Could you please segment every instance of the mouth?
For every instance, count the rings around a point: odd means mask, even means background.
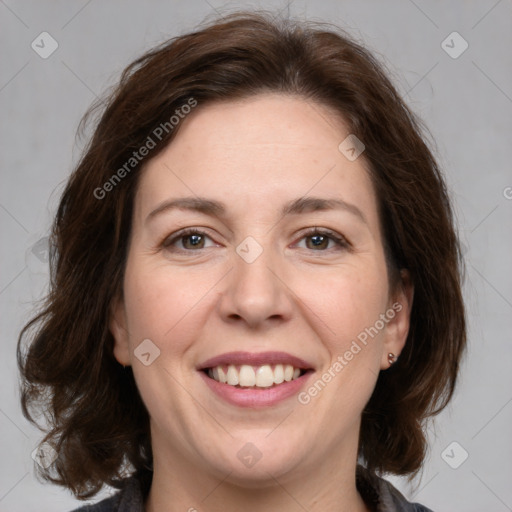
[[[210,359],[201,364],[197,369],[203,373],[216,389],[253,390],[261,392],[265,390],[271,391],[275,388],[296,388],[291,383],[299,385],[304,381],[303,377],[314,372],[313,365],[302,359],[284,352],[268,352],[260,353],[238,352],[230,352]]]
[[[277,364],[273,365],[267,364],[257,366],[249,365],[231,365],[219,365],[202,370],[210,378],[220,383],[240,388],[269,388],[277,386],[285,382],[289,382],[299,378],[310,370],[298,368],[288,364]]]

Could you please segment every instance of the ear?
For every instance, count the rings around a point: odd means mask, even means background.
[[[123,298],[119,297],[113,300],[110,312],[109,328],[114,338],[114,347],[113,352],[116,359],[121,365],[126,366],[131,365],[129,343],[129,339],[126,321],[126,315]]]
[[[398,286],[396,291],[390,299],[389,308],[385,316],[390,319],[386,326],[386,330],[381,361],[381,369],[388,369],[391,365],[388,359],[388,354],[393,354],[396,358],[400,355],[406,342],[410,324],[410,316],[412,307],[414,292],[414,286],[407,270],[403,269],[400,272],[401,282]]]

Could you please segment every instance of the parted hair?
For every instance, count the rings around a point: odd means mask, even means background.
[[[453,213],[444,179],[427,140],[430,136],[423,123],[403,101],[390,79],[387,67],[371,52],[342,29],[329,24],[293,20],[262,11],[237,13],[210,21],[194,31],[167,41],[136,59],[124,70],[117,85],[82,118],[81,128],[94,119],[93,131],[79,161],[66,183],[52,226],[50,241],[50,289],[36,316],[27,323],[20,334],[17,353],[21,377],[21,402],[24,415],[44,431],[44,441],[53,446],[58,456],[50,468],[38,470],[45,479],[69,488],[78,498],[90,498],[105,485],[119,487],[127,476],[153,467],[148,413],[141,399],[131,369],[122,367],[113,356],[114,341],[109,325],[112,303],[123,294],[123,276],[132,221],[133,202],[139,177],[146,163],[168,145],[181,127],[179,123],[169,129],[169,119],[193,99],[198,105],[246,98],[262,93],[271,92],[292,95],[329,107],[365,145],[363,157],[376,192],[389,274],[398,280],[402,269],[407,269],[415,288],[407,342],[398,360],[389,370],[381,371],[373,393],[362,414],[358,457],[370,471],[414,477],[421,468],[428,448],[424,424],[445,407],[453,395],[466,340],[466,324],[461,285],[463,267]],[[145,158],[131,160],[152,134],[153,146]]]

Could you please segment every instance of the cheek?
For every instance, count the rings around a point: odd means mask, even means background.
[[[314,286],[304,278],[301,288],[303,301],[311,310],[324,326],[323,330],[326,334],[332,349],[342,349],[362,332],[375,324],[385,310],[388,300],[387,278],[380,265],[368,265],[360,269],[355,267],[345,268],[330,273],[321,280],[317,279]]]
[[[379,318],[386,312],[387,302],[387,282],[380,273],[369,270],[362,276],[354,272],[332,276],[323,293],[319,291],[311,296],[308,305],[313,311],[322,313],[321,320],[316,322],[322,333],[321,338],[325,349],[329,355],[325,365],[299,399],[299,403],[313,403],[330,418],[358,418],[372,393],[379,373],[385,326]]]
[[[306,305],[316,315],[308,315],[315,323],[317,333],[328,356],[325,365],[302,397],[301,403],[315,402],[318,409],[337,418],[348,415],[352,418],[358,417],[372,394],[380,370],[382,346],[386,326],[381,324],[381,315],[385,314],[388,302],[387,274],[384,266],[375,261],[363,266],[348,266],[331,273],[328,277],[317,283],[312,294],[311,288],[304,285],[302,290]]]
[[[208,278],[204,279],[189,271],[170,271],[163,266],[156,268],[149,267],[143,269],[141,264],[138,269],[134,266],[127,269],[125,284],[125,300],[131,343],[136,344],[138,340],[149,338],[160,348],[174,352],[180,351],[189,336],[184,336],[184,331],[189,331],[200,323],[190,321],[194,317],[201,314],[201,299],[213,285]]]
[[[164,425],[169,422],[169,411],[173,411],[174,421],[178,423],[188,416],[193,405],[187,393],[179,383],[184,381],[184,376],[190,362],[188,355],[190,349],[199,336],[204,317],[206,301],[201,300],[216,281],[188,270],[180,271],[175,269],[171,272],[165,265],[142,264],[139,260],[138,266],[134,262],[128,265],[125,275],[125,304],[128,323],[130,348],[132,355],[132,367],[139,391],[152,419],[158,424]],[[151,340],[158,350],[150,345],[146,352],[150,352],[151,359],[158,352],[156,359],[147,366],[137,358],[138,348],[143,340]],[[173,434],[179,435],[179,427]]]
[[[379,374],[383,335],[386,329],[376,331],[370,330],[386,311],[388,290],[386,276],[379,265],[365,265],[364,271],[355,267],[341,269],[320,282],[313,293],[306,294],[307,288],[303,288],[303,296],[307,297],[306,305],[322,319],[316,319],[317,332],[326,352],[325,364],[310,381],[307,387],[299,394],[298,399],[303,414],[309,419],[314,413],[316,423],[326,425],[323,429],[324,440],[328,446],[338,442],[360,418],[360,416],[372,394]],[[309,314],[310,320],[317,316]]]

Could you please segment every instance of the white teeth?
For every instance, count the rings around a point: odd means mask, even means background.
[[[263,366],[259,367],[256,373],[256,378],[255,382],[256,386],[261,387],[271,387],[274,383],[274,375],[270,366],[268,364]]]
[[[277,385],[278,384],[282,383],[284,380],[284,369],[282,364],[279,364],[275,366],[274,373],[274,381]]]
[[[220,365],[219,367],[215,367],[218,369],[218,373],[219,381],[222,383],[227,383],[228,381],[226,373],[222,367]],[[212,377],[215,378],[215,375]]]
[[[252,366],[242,365],[239,372],[239,382],[240,386],[245,387],[250,387],[256,385],[256,375],[254,370]]]
[[[238,385],[239,383],[239,373],[233,365],[229,365],[228,367],[227,374],[227,383],[231,385]]]
[[[238,367],[234,365],[229,365],[226,371],[224,366],[217,366],[208,370],[208,375],[213,379],[219,382],[228,384],[233,386],[269,388],[275,385],[294,380],[300,377],[301,372],[299,368],[295,368],[291,365],[286,365],[278,364],[274,366],[268,364],[255,367],[248,365],[242,365]]]
[[[286,365],[284,368],[284,377],[285,381],[291,381],[293,377],[293,371],[294,369],[292,365]]]

